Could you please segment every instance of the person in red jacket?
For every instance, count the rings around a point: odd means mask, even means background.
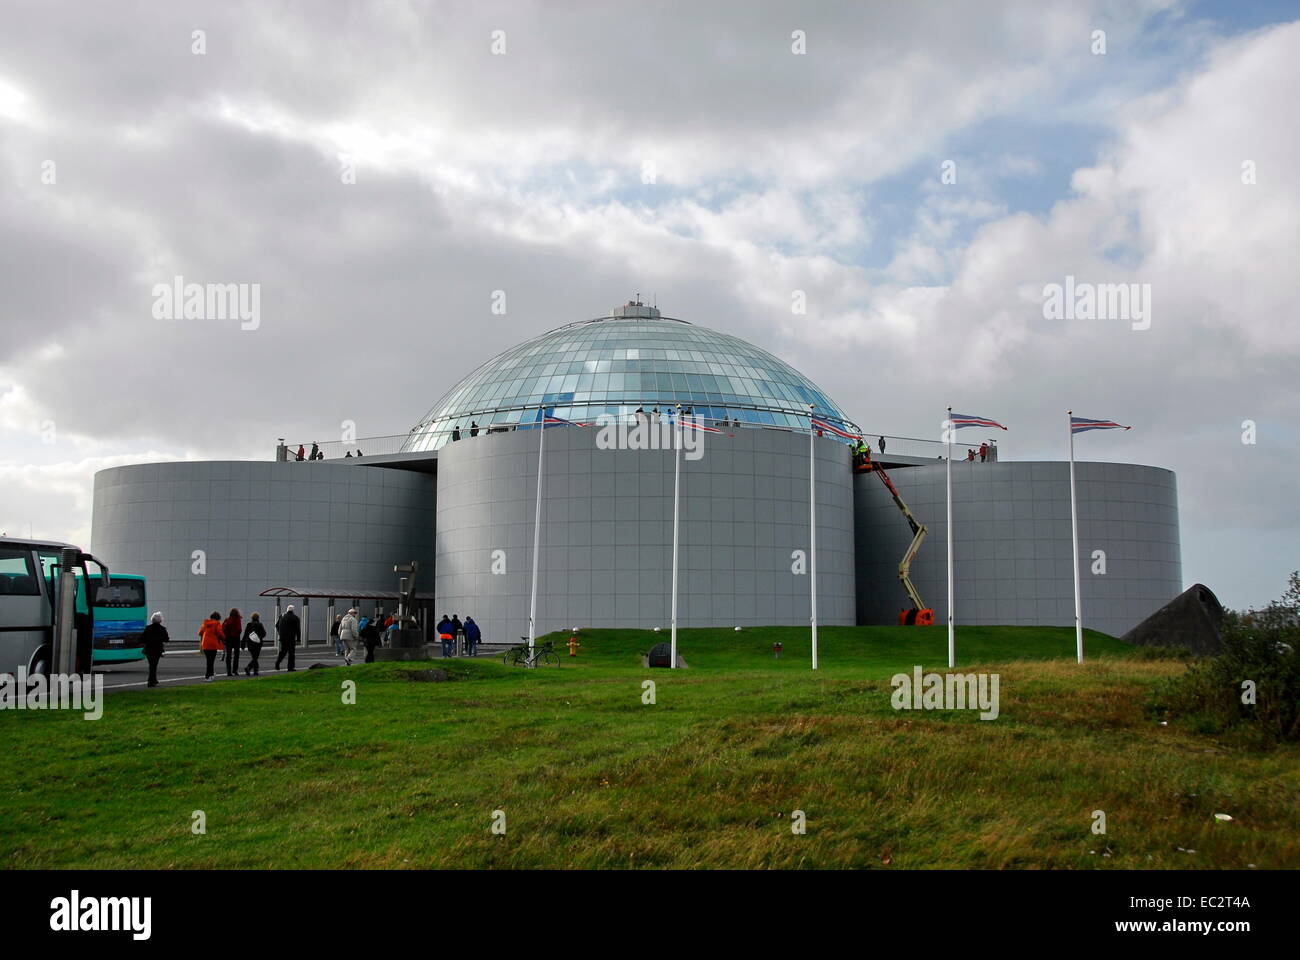
[[[239,654],[243,630],[243,624],[242,615],[238,608],[232,608],[222,626],[225,651],[224,660],[228,676],[239,676]]]
[[[224,634],[220,613],[214,611],[202,624],[198,632],[200,640],[200,648],[204,655],[206,663],[205,682],[213,682],[216,654],[224,648],[223,638]]]

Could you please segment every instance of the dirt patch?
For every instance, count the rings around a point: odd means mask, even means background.
[[[447,671],[440,669],[434,668],[430,669],[403,672],[403,676],[408,680],[414,682],[444,682],[450,679]]]

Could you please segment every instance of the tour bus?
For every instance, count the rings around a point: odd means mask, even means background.
[[[56,623],[60,608],[58,600],[59,579],[54,572],[64,550],[79,548],[63,542],[0,537],[0,674],[13,674],[22,666],[30,675],[51,671]],[[100,562],[83,553],[77,577],[76,610],[82,635],[89,631],[93,663],[121,662],[143,658],[138,637],[144,626],[146,598],[144,579],[136,576],[108,577],[101,563],[99,574],[91,574],[84,561]]]

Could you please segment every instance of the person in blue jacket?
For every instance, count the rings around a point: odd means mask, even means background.
[[[481,631],[478,624],[474,621],[472,617],[467,616],[463,624],[466,654],[471,657],[476,655],[476,648],[481,638]]]
[[[453,656],[455,643],[452,622],[444,613],[436,628],[438,634],[442,645],[443,657],[449,657]]]

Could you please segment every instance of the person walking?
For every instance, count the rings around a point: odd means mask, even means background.
[[[223,641],[225,649],[224,659],[227,677],[237,676],[239,672],[239,652],[241,644],[243,629],[242,613],[236,608],[232,608],[222,625],[223,631]]]
[[[243,671],[246,676],[255,676],[260,674],[259,663],[259,657],[266,634],[266,629],[261,621],[259,612],[253,612],[244,630],[242,640],[249,653],[249,660]]]
[[[470,437],[477,437],[479,433],[480,428],[476,421],[472,421],[470,429]]]
[[[275,667],[278,671],[282,662],[287,656],[288,662],[288,672],[295,672],[295,648],[299,638],[301,628],[299,619],[294,612],[294,607],[291,603],[275,625],[279,642],[279,652],[276,660]]]
[[[468,616],[464,622],[463,627],[465,638],[465,647],[467,655],[471,657],[476,656],[476,649],[481,639],[481,631],[478,625],[472,617]]]
[[[305,447],[301,444],[300,444],[296,454],[296,461],[305,461]]]
[[[878,437],[878,442],[877,447],[880,453],[884,455],[886,448],[886,441],[884,436]]]
[[[454,636],[452,632],[452,624],[449,618],[444,613],[436,628],[440,640],[442,645],[443,656],[446,658],[453,656],[453,650]]]
[[[981,443],[979,450],[979,454],[980,462],[986,462],[988,457],[989,447],[986,441],[985,443]]]
[[[353,654],[360,639],[360,630],[357,616],[357,612],[354,608],[350,608],[343,617],[340,624],[339,637],[345,648],[343,654],[345,665],[351,666]]]
[[[153,612],[149,622],[142,632],[141,637],[142,646],[149,665],[148,687],[158,687],[157,670],[159,660],[163,656],[165,643],[169,641],[169,635],[163,624],[163,616],[161,612]]]
[[[381,634],[377,621],[371,620],[361,630],[361,639],[366,649],[365,663],[374,663],[374,652],[381,642]]]
[[[335,619],[330,629],[330,635],[333,640],[336,656],[343,656],[343,646],[339,634],[342,615],[335,615]]]
[[[223,638],[224,634],[220,613],[215,611],[201,625],[198,632],[200,640],[200,648],[205,658],[205,671],[204,682],[214,682],[214,671],[217,653],[224,648]]]
[[[458,614],[453,614],[451,621],[451,631],[453,638],[453,642],[452,646],[454,654],[458,654],[461,650],[462,646],[461,642],[464,634],[463,625],[459,618]]]

